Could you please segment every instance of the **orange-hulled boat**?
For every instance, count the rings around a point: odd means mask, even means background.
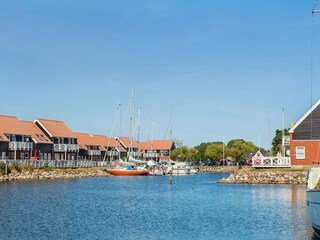
[[[146,169],[127,169],[123,168],[125,169],[108,169],[107,172],[112,175],[119,176],[131,176],[148,175],[149,173],[150,172]]]

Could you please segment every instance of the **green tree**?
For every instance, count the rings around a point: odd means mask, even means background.
[[[282,130],[278,129],[276,129],[275,135],[272,141],[272,155],[275,156],[278,152],[282,152],[282,134],[283,136]],[[285,136],[289,135],[289,128],[285,129],[284,130],[284,134]]]
[[[235,145],[234,144],[241,142],[239,143],[245,143],[246,141],[242,139],[234,139],[230,140],[227,144],[228,149],[229,148],[231,148]]]
[[[177,148],[172,151],[171,156],[172,158],[180,161],[187,160],[188,160],[189,152],[189,148],[186,146],[182,146]]]
[[[234,139],[230,141],[229,141],[227,145],[229,148],[229,155],[237,161],[238,161],[245,158],[245,153],[247,150],[252,151],[258,150],[258,147],[256,146],[251,142],[250,141],[246,142],[245,140],[241,139]]]
[[[211,160],[216,159],[222,159],[223,157],[223,145],[221,144],[211,143],[213,144],[210,144],[207,148],[205,153],[205,157],[211,159]],[[226,145],[225,148],[226,150]]]
[[[189,151],[188,156],[188,160],[195,161],[195,160],[199,160],[200,158],[198,152],[199,151],[195,148],[190,148]]]
[[[205,155],[206,151],[208,146],[212,144],[222,144],[222,142],[208,142],[204,143],[205,142],[201,143],[201,144],[194,147],[197,151],[198,149],[198,154],[199,160],[203,160],[207,158]]]

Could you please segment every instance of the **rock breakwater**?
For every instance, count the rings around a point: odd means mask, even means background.
[[[224,178],[218,181],[220,183],[228,183],[251,184],[306,184],[307,176],[307,171],[275,171],[269,170],[267,171],[238,171],[231,173],[228,178]]]
[[[237,170],[239,168],[236,166],[198,166],[193,168],[196,169],[200,172],[214,173],[215,172],[219,173],[226,172],[233,172]]]
[[[20,172],[14,172],[7,174],[9,175],[0,176],[0,182],[8,181],[23,180],[34,180],[55,179],[66,179],[77,178],[98,177],[102,177],[111,176],[107,172],[100,169],[60,169],[58,170],[39,170]]]

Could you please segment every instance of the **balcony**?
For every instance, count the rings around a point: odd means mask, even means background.
[[[91,156],[101,156],[101,151],[99,150],[88,150],[88,155]]]
[[[118,151],[108,151],[107,154],[107,156],[118,156],[119,155]]]
[[[33,149],[33,143],[31,142],[20,142],[13,141],[9,142],[9,150],[14,151],[18,150],[21,151],[21,150],[28,151]]]
[[[157,153],[146,153],[146,155],[145,156],[149,158],[151,157],[155,157],[155,158],[159,157],[159,154]]]
[[[57,152],[77,152],[79,150],[79,146],[76,144],[54,144],[54,151]]]
[[[138,152],[128,152],[127,155],[133,157],[141,157],[142,155],[142,153]]]

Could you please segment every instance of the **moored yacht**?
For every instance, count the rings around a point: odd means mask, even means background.
[[[315,167],[310,169],[308,174],[307,191],[307,204],[309,219],[312,226],[317,236],[320,237],[320,167]]]
[[[169,161],[169,167],[167,168],[167,172],[168,174],[172,173],[174,175],[184,175],[191,174],[191,167],[185,163],[183,162],[181,162]],[[194,173],[193,171],[192,173]]]
[[[133,167],[129,167],[129,166],[126,168],[122,168],[108,169],[107,172],[112,175],[119,176],[131,176],[148,175],[149,173],[150,172],[146,169],[136,169]]]

